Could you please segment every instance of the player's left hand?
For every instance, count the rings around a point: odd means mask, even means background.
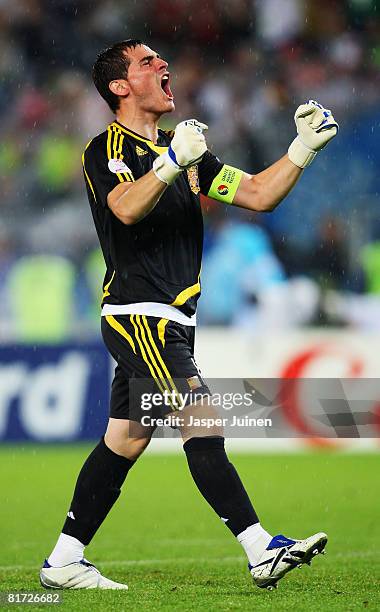
[[[313,160],[318,152],[327,145],[330,140],[336,136],[339,127],[330,110],[326,109],[316,101],[310,100],[305,104],[300,105],[297,109],[294,118],[296,124],[298,136],[291,144],[288,151],[289,159],[296,165],[303,168],[309,165]]]

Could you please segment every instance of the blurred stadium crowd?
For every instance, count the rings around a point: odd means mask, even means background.
[[[380,326],[380,221],[378,211],[380,180],[379,121],[380,25],[378,0],[124,0],[0,0],[0,296],[1,300],[0,335],[5,339],[58,341],[97,334],[103,267],[82,180],[81,151],[88,140],[103,129],[112,116],[91,83],[90,68],[98,51],[119,39],[139,36],[169,61],[176,106],[175,114],[164,118],[162,125],[171,127],[184,118],[195,117],[209,124],[207,139],[213,151],[224,161],[254,174],[283,155],[294,135],[293,111],[302,102],[313,97],[332,109],[341,127],[339,137],[306,172],[296,189],[277,210],[269,215],[252,215],[204,200],[206,232],[199,323],[283,328],[292,325],[350,324],[365,327]]]

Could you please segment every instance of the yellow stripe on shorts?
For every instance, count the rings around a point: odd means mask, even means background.
[[[136,354],[135,345],[133,340],[129,333],[125,330],[123,326],[111,315],[108,315],[105,317],[110,326],[114,329],[128,341],[131,346],[134,353]]]

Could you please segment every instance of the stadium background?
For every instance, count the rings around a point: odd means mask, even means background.
[[[98,50],[118,39],[140,36],[169,61],[177,110],[161,122],[170,128],[184,118],[195,117],[209,124],[208,143],[221,160],[253,173],[282,156],[294,135],[293,113],[298,104],[312,97],[332,109],[340,125],[340,135],[304,174],[299,184],[274,213],[255,216],[203,199],[206,231],[198,332],[197,359],[206,377],[279,376],[379,376],[380,280],[379,164],[380,36],[379,2],[375,0],[154,0],[148,1],[82,0],[0,0],[0,432],[5,500],[2,511],[4,584],[11,588],[36,588],[36,567],[53,542],[78,470],[89,448],[85,442],[99,437],[106,418],[108,390],[112,367],[99,338],[99,305],[103,268],[84,188],[80,159],[83,146],[112,118],[90,81],[90,67]],[[287,511],[281,527],[291,535],[302,519],[302,529],[331,529],[336,543],[326,567],[340,570],[323,587],[324,572],[317,574],[318,598],[312,578],[306,578],[305,609],[353,609],[357,603],[370,608],[375,548],[373,508],[376,503],[377,442],[375,428],[373,439],[338,441],[345,454],[315,451],[316,440],[231,440],[230,449],[267,453],[234,457],[249,490],[256,494],[269,529],[278,529],[278,514],[271,501],[274,489]],[[180,457],[153,454],[143,462],[127,496],[98,537],[92,558],[112,565],[116,579],[123,579],[127,568],[145,610],[171,599],[184,611],[199,596],[208,609],[250,608],[241,598],[244,580],[237,583],[233,568],[237,552],[195,494]],[[291,576],[296,590],[284,592],[283,606],[300,605],[296,592],[305,586],[304,578]],[[168,516],[185,503],[189,513],[163,533]],[[134,524],[127,553],[119,533],[126,519]],[[313,446],[314,450],[298,459],[282,452]],[[191,558],[184,564],[184,529],[190,536]],[[154,522],[141,511],[141,505],[150,508],[156,495]],[[151,588],[157,579],[164,592],[162,602]],[[154,550],[139,534],[153,533]],[[152,451],[169,449],[158,440],[152,444]],[[345,453],[360,448],[372,452],[351,456]],[[342,551],[349,546],[351,558],[343,564]],[[188,575],[201,582],[203,591],[199,593]],[[256,609],[269,608],[255,597]],[[189,519],[196,512],[197,526]],[[175,480],[176,490],[166,488]]]
[[[356,375],[377,377],[379,363],[376,334],[380,327],[380,224],[378,212],[380,181],[379,113],[380,23],[377,1],[369,0],[307,2],[299,0],[236,1],[154,0],[149,2],[4,0],[0,4],[1,49],[0,58],[0,188],[0,337],[2,426],[0,436],[6,439],[68,440],[98,435],[105,418],[110,371],[99,336],[99,306],[104,268],[83,185],[80,155],[88,140],[103,129],[112,116],[92,85],[89,71],[97,51],[118,39],[133,36],[146,40],[169,61],[176,101],[175,114],[164,117],[162,125],[173,127],[182,119],[194,116],[209,124],[208,142],[220,159],[250,172],[258,171],[281,156],[294,136],[293,114],[297,105],[312,96],[332,109],[341,126],[339,136],[304,174],[298,185],[274,213],[253,215],[203,199],[206,225],[197,357],[205,377],[280,376],[304,353],[310,355],[298,376],[350,376],[357,361]],[[76,384],[67,384],[74,371]],[[281,21],[272,17],[281,12]]]

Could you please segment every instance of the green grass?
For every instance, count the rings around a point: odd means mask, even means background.
[[[311,566],[296,570],[280,582],[278,590],[271,593],[252,587],[242,550],[223,523],[217,519],[195,488],[182,455],[148,455],[140,459],[129,475],[122,496],[92,544],[86,550],[86,556],[110,577],[129,584],[128,592],[103,592],[95,591],[63,592],[63,604],[58,610],[145,611],[186,610],[335,610],[380,609],[379,558],[379,455],[309,454],[295,455],[236,455],[232,458],[254,502],[263,524],[269,531],[302,538],[316,531],[327,531],[330,539],[325,557],[317,557]],[[0,591],[41,591],[38,580],[38,567],[51,550],[64,519],[77,473],[89,449],[83,446],[71,447],[3,447],[0,452],[2,475]],[[35,611],[49,607],[33,605]]]

